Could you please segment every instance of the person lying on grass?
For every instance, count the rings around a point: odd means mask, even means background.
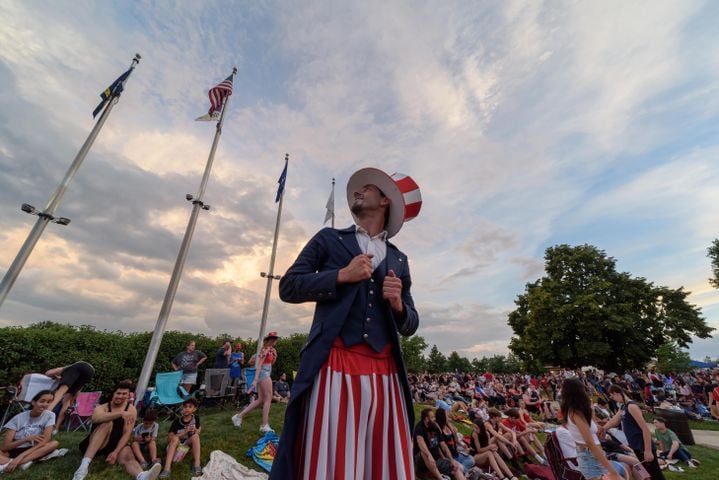
[[[44,457],[51,453],[55,452],[59,445],[57,441],[50,441],[55,423],[55,414],[48,409],[55,395],[49,390],[42,390],[35,395],[31,402],[31,409],[14,416],[5,426],[6,430],[4,441],[0,450],[0,473],[11,473],[19,467],[23,470],[29,468],[33,461]]]

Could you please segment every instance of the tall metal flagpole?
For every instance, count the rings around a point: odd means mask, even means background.
[[[331,192],[332,197],[332,201],[331,222],[331,227],[334,228],[335,226],[335,210],[334,206],[335,186],[335,178],[332,178],[332,194]]]
[[[260,351],[262,346],[262,342],[264,337],[272,285],[272,281],[281,279],[280,275],[274,275],[274,266],[276,255],[281,215],[284,195],[284,187],[280,193],[278,210],[276,220],[272,250],[268,272],[261,272],[261,276],[267,278],[267,282],[258,341],[255,359],[259,358]],[[285,155],[286,166],[289,159],[289,155]],[[254,367],[257,368],[257,363]]]
[[[38,216],[37,221],[5,275],[0,283],[0,307],[2,305],[27,260],[49,222],[65,225],[69,224],[70,220],[64,217],[55,217],[54,214],[60,202],[88,153],[114,106],[119,100],[119,93],[111,99],[80,149],[60,184],[57,188],[43,211],[38,211],[31,205],[23,204],[21,208],[24,212]],[[130,71],[134,69],[141,59],[140,55],[136,54],[132,61]]]
[[[216,127],[216,131],[198,192],[194,197],[190,194],[186,194],[186,200],[192,202],[193,207],[164,299],[147,353],[136,389],[136,403],[143,399],[155,362],[180,280],[200,210],[209,210],[210,206],[203,203],[203,198],[209,178],[215,154],[220,137],[229,99],[229,95],[223,100],[222,111]],[[237,69],[233,67],[233,84]]]

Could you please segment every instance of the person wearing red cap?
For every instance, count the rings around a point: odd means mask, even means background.
[[[406,221],[417,216],[421,206],[421,195],[417,185],[410,177],[400,174],[388,175],[377,168],[363,168],[352,175],[347,184],[347,200],[356,224],[346,229],[324,228],[312,238],[280,281],[280,298],[289,303],[316,302],[316,307],[312,326],[301,354],[300,365],[292,387],[279,446],[270,474],[270,480],[395,478],[405,480],[414,479],[411,434],[414,418],[410,391],[400,348],[399,335],[410,336],[417,330],[419,320],[410,291],[411,279],[406,255],[388,240],[395,235]]]
[[[277,350],[274,348],[279,338],[277,332],[270,332],[264,337],[263,344],[258,357],[253,356],[250,362],[252,364],[253,358],[256,371],[255,377],[248,392],[256,391],[258,395],[256,399],[246,406],[243,410],[232,417],[233,424],[237,427],[241,427],[243,417],[256,408],[262,405],[262,422],[260,428],[260,433],[265,433],[270,431],[274,431],[269,424],[269,415],[272,399],[272,382],[271,378],[272,366],[277,361]]]

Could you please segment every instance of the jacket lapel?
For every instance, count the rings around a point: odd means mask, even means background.
[[[337,230],[337,234],[338,242],[354,257],[361,254],[361,251],[355,235],[356,230],[356,226],[351,226],[342,230]]]

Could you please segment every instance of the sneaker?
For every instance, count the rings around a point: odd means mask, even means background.
[[[690,459],[687,463],[689,467],[690,468],[695,469],[693,468],[697,468],[697,465],[691,460]]]
[[[234,426],[239,428],[240,426],[241,428],[242,421],[242,417],[240,417],[239,413],[233,416],[232,419],[231,419]]]
[[[202,467],[198,466],[193,466],[191,470],[192,475],[195,476],[200,476],[203,474],[203,470]]]
[[[274,432],[274,429],[271,428],[269,424],[265,424],[260,427],[260,433]]]
[[[84,480],[88,473],[88,468],[87,466],[83,466],[81,465],[75,472],[72,478],[72,480]]]
[[[34,461],[31,461],[21,464],[19,468],[24,471],[28,469],[32,466],[33,462]]]
[[[160,473],[159,478],[169,478],[171,475],[171,471],[167,470],[164,470]]]
[[[41,461],[45,461],[62,456],[59,449],[56,449],[51,452],[45,456],[38,460]]]
[[[150,469],[141,473],[137,478],[137,480],[156,480],[160,474],[161,468],[160,464],[154,464]]]

